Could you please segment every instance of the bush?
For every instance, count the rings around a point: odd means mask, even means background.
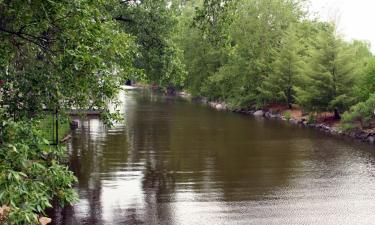
[[[361,128],[359,129],[369,128],[373,126],[373,122],[375,105],[375,94],[372,94],[365,102],[361,102],[355,105],[347,112],[343,114],[342,127],[345,129],[352,129]]]
[[[292,116],[290,111],[286,111],[284,114],[285,119],[288,121],[291,121],[289,120],[293,117]]]
[[[2,132],[2,143],[0,143],[0,205],[5,205],[11,208],[5,224],[38,224],[38,215],[44,214],[45,209],[51,206],[50,202],[55,198],[59,201],[62,206],[73,203],[78,199],[76,193],[71,187],[77,180],[73,173],[69,171],[68,167],[60,164],[66,155],[65,147],[51,147],[46,139],[43,138],[41,133],[38,129],[38,124],[27,122],[18,122],[4,121],[0,124]]]

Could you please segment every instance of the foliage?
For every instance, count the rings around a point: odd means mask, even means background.
[[[120,30],[117,23],[111,19],[110,12],[106,9],[118,2],[113,0],[107,1],[74,0],[70,1],[44,1],[40,0],[28,1],[18,0],[14,1],[0,1],[0,13],[0,80],[4,81],[3,101],[9,115],[17,119],[25,117],[32,117],[44,108],[64,110],[71,107],[84,108],[105,108],[108,103],[116,94],[124,79],[134,73],[133,63],[134,47],[132,38]]]
[[[0,171],[2,171],[0,177],[0,205],[8,205],[11,209],[7,222],[10,224],[38,224],[37,219],[38,215],[44,214],[44,210],[49,207],[52,207],[50,203],[53,198],[57,198],[62,206],[73,203],[77,200],[77,196],[72,187],[76,179],[72,172],[69,171],[67,167],[58,163],[65,157],[65,149],[61,147],[50,147],[48,141],[43,138],[36,125],[24,122],[20,122],[2,121],[2,143],[0,146]]]
[[[38,128],[40,131],[43,138],[47,139],[51,143],[55,143],[56,132],[55,129],[56,123],[56,119],[53,115],[49,114],[41,116]],[[68,118],[61,115],[60,115],[58,119],[58,140],[61,140],[67,135],[70,130],[70,125],[69,120]]]
[[[219,46],[225,42],[229,38],[227,37],[228,33],[227,30],[232,21],[233,17],[232,15],[235,4],[238,1],[232,0],[204,0],[202,6],[197,8],[193,20],[193,26],[197,28],[202,32],[203,38],[215,46]]]
[[[302,13],[301,10],[294,1],[272,1],[248,0],[246,1],[239,1],[236,5],[235,12],[235,16],[229,30],[230,40],[230,49],[225,51],[229,53],[227,62],[216,73],[212,75],[208,84],[213,92],[217,92],[217,89],[226,90],[221,92],[226,94],[222,98],[238,106],[246,106],[257,103],[259,104],[259,87],[266,76],[272,72],[272,65],[274,62],[276,53],[275,49],[279,47],[280,43],[279,39],[291,24],[297,22]]]
[[[353,100],[353,84],[355,76],[354,71],[354,66],[351,53],[343,44],[341,39],[337,38],[334,32],[334,27],[332,26],[330,30],[320,32],[315,42],[315,46],[311,50],[311,56],[309,64],[305,71],[306,75],[305,80],[305,85],[296,89],[297,91],[297,101],[299,104],[307,109],[314,111],[328,111],[333,110],[344,111],[350,106]]]
[[[183,52],[183,60],[187,73],[185,88],[189,90],[194,96],[204,95],[208,97],[213,96],[214,99],[218,97],[212,91],[211,84],[209,80],[212,75],[220,69],[227,61],[230,50],[230,39],[229,35],[230,27],[233,21],[234,15],[234,8],[236,1],[208,0],[202,1],[186,1],[181,8],[178,19],[178,27],[174,39],[176,43]]]
[[[121,23],[124,30],[135,36],[139,51],[136,56],[135,62],[135,66],[144,71],[144,81],[162,86],[166,86],[170,85],[179,87],[183,87],[185,76],[185,69],[182,60],[182,52],[176,45],[173,40],[174,30],[177,25],[176,10],[169,6],[170,2],[165,0],[145,0],[135,3],[131,2],[122,4],[113,11],[114,18]]]
[[[258,89],[260,96],[259,95],[260,100],[264,105],[268,103],[275,102],[284,102],[290,107],[295,101],[294,97],[295,95],[295,89],[298,84],[301,75],[302,69],[303,64],[301,55],[299,53],[300,49],[301,49],[299,40],[297,39],[296,32],[292,25],[285,33],[281,39],[281,43],[280,50],[276,53],[275,60],[273,64],[273,71],[263,80],[262,84]]]
[[[371,94],[375,93],[375,57],[370,57],[372,58],[368,58],[366,65],[367,63],[367,65],[363,67],[362,74],[361,78],[359,80],[355,90],[359,100],[363,101],[367,100],[370,96]]]
[[[292,117],[292,115],[290,111],[286,111],[284,114],[285,119],[288,121],[290,121]]]
[[[361,102],[351,107],[350,110],[343,115],[343,123],[344,127],[349,128],[362,128],[360,129],[368,128],[372,127],[374,124],[374,120],[373,122],[375,110],[375,94],[372,94],[365,102]]]

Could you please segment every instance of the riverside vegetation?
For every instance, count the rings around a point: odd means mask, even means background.
[[[368,42],[357,40],[347,42],[337,33],[335,24],[312,19],[305,0],[123,0],[78,0],[46,1],[0,0],[0,132],[0,204],[8,210],[0,215],[1,224],[36,224],[54,198],[59,200],[62,205],[71,204],[77,200],[72,187],[76,180],[73,175],[63,163],[66,153],[63,146],[53,147],[49,146],[40,129],[40,117],[45,109],[63,112],[73,107],[104,110],[103,119],[109,123],[119,117],[107,109],[108,103],[113,103],[121,85],[128,79],[157,85],[172,92],[176,90],[185,90],[197,97],[205,97],[211,101],[226,102],[231,109],[262,109],[274,104],[282,104],[289,108],[300,107],[306,114],[315,115],[331,112],[334,119],[341,122],[342,129],[372,129],[374,124],[375,90],[375,61]],[[314,120],[314,115],[307,120]]]

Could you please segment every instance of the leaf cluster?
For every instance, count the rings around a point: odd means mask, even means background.
[[[6,224],[38,224],[37,219],[39,215],[43,215],[46,208],[52,207],[50,202],[55,198],[59,201],[62,206],[73,203],[77,201],[77,195],[71,187],[77,180],[73,173],[69,171],[68,167],[60,164],[66,155],[65,147],[50,147],[48,141],[44,139],[35,122],[31,123],[22,122],[2,121],[1,127],[2,135],[2,142],[0,146],[0,205],[7,205],[11,210],[7,219]]]

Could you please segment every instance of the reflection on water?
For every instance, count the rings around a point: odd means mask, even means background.
[[[215,111],[209,108],[174,98],[163,97],[146,92],[132,91],[122,96],[125,121],[110,130],[95,118],[82,121],[83,127],[74,133],[72,141],[69,146],[71,168],[79,179],[79,183],[76,187],[81,201],[73,207],[58,209],[51,213],[55,224],[61,225],[138,224],[180,225],[221,224],[338,224],[375,224],[375,200],[374,155],[373,147],[323,136],[315,131],[294,127],[286,124],[229,113]]]

